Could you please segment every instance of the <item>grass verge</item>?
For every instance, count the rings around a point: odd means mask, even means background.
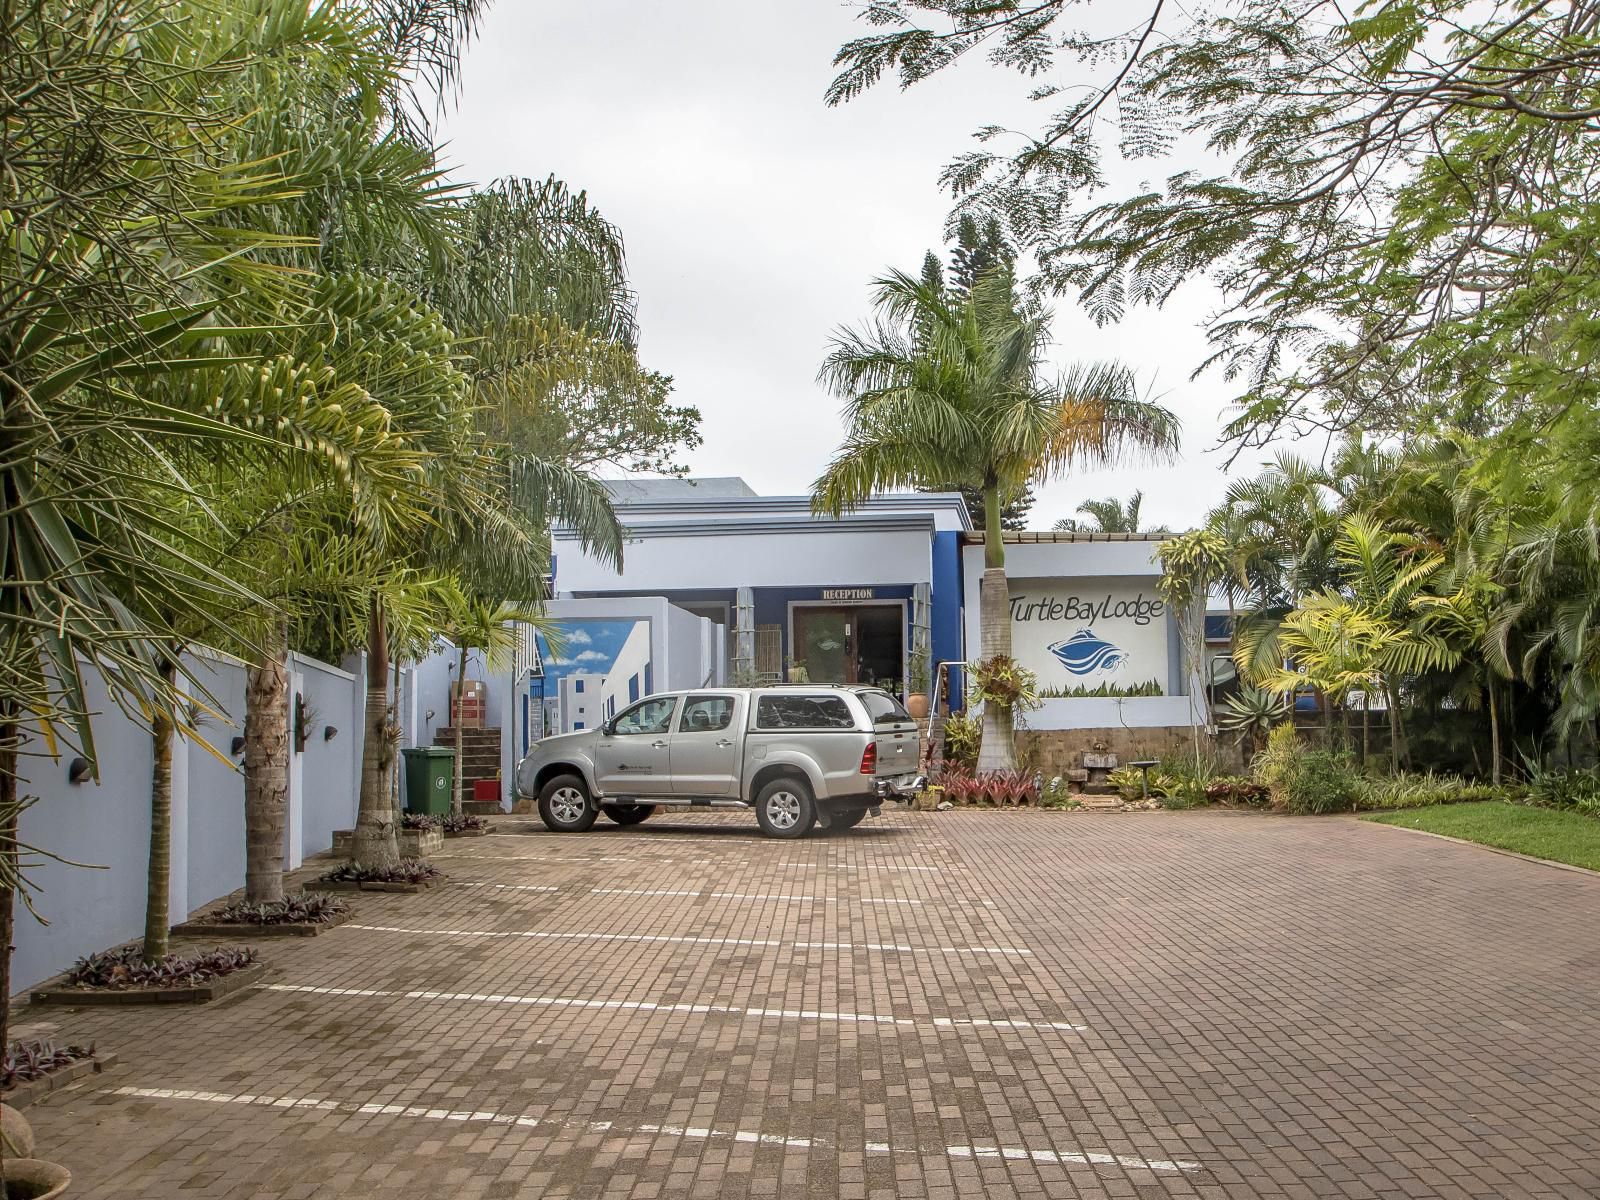
[[[1600,871],[1600,820],[1578,814],[1541,809],[1497,801],[1483,801],[1440,806],[1426,809],[1368,814],[1362,819],[1445,835],[1558,862]]]

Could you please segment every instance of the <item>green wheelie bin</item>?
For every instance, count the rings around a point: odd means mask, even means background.
[[[439,815],[451,812],[454,774],[454,750],[434,745],[402,749],[405,778],[405,808],[409,813]]]

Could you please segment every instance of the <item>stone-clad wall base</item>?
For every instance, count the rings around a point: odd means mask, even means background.
[[[1071,730],[1017,731],[1020,760],[1048,778],[1081,767],[1084,752],[1095,753],[1097,743],[1103,743],[1106,753],[1115,754],[1122,765],[1144,759],[1156,759],[1173,752],[1192,753],[1194,735],[1188,726],[1170,727],[1077,729]],[[1232,738],[1212,738],[1202,733],[1202,750],[1226,772],[1243,772],[1244,765],[1239,748]]]

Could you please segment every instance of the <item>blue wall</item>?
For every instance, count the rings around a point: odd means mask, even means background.
[[[933,536],[932,600],[930,618],[930,634],[932,655],[931,672],[938,663],[962,660],[962,625],[963,579],[960,531],[936,531]],[[949,678],[951,683],[950,706],[953,711],[960,707],[962,682],[960,668],[952,668]]]

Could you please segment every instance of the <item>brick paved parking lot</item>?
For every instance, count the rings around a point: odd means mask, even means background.
[[[499,835],[447,843],[448,888],[420,896],[357,895],[355,920],[316,939],[261,942],[275,969],[264,987],[205,1009],[48,1011],[58,1035],[119,1051],[122,1066],[28,1110],[43,1152],[74,1170],[73,1197],[713,1197],[1600,1196],[1600,879],[1354,821],[1214,814],[893,814],[843,833],[788,843],[759,839],[748,817],[658,817],[641,827],[558,837],[510,820]]]

